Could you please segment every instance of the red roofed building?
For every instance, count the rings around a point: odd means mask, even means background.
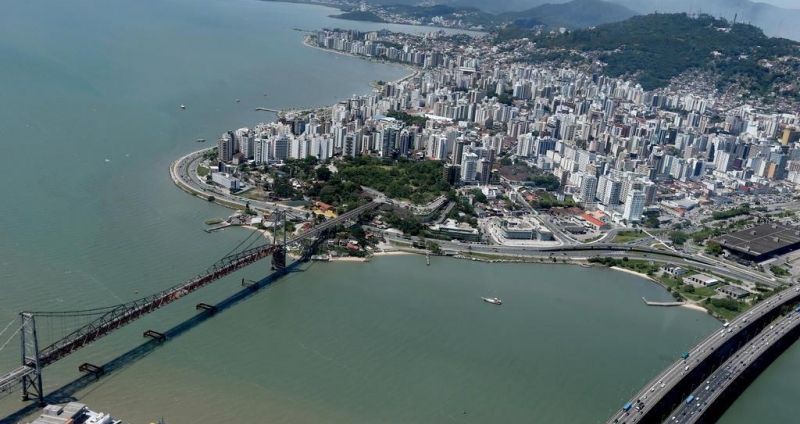
[[[590,224],[597,229],[604,229],[608,227],[608,223],[592,214],[587,212],[580,216],[585,221]]]

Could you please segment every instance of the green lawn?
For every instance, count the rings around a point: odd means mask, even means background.
[[[644,238],[649,237],[647,234],[641,231],[631,230],[627,230],[625,231],[621,231],[617,233],[611,243],[626,243]]]

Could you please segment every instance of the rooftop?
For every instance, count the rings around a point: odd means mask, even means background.
[[[746,253],[750,255],[758,256],[779,250],[792,245],[800,243],[800,228],[790,226],[777,223],[768,223],[743,230],[723,235],[715,239],[720,245],[726,248]]]

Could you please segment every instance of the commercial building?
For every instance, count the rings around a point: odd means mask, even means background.
[[[748,260],[759,262],[764,260],[800,249],[800,228],[777,223],[768,223],[723,235],[713,239],[725,249],[733,254]]]
[[[502,220],[500,227],[502,236],[507,239],[516,240],[528,240],[549,241],[553,240],[553,235],[549,230],[528,220],[508,219],[510,220]]]
[[[472,227],[467,224],[459,223],[449,218],[444,224],[435,224],[430,227],[430,232],[433,234],[443,238],[471,241],[480,241],[480,234],[478,229]]]
[[[211,174],[213,182],[233,192],[241,189],[241,183],[239,179],[235,177],[230,174],[221,172],[215,172]]]

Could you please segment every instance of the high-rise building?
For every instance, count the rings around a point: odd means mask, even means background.
[[[233,158],[235,151],[234,140],[229,133],[225,133],[219,138],[218,143],[218,159],[223,162],[230,162]]]
[[[289,157],[290,143],[288,137],[285,135],[280,135],[273,141],[272,145],[273,149],[273,153],[272,157],[276,160],[282,161],[287,159]]]
[[[272,149],[270,140],[266,138],[256,138],[254,141],[254,147],[253,158],[256,164],[267,164],[271,159],[271,153]]]
[[[607,206],[613,206],[619,204],[620,196],[622,185],[621,181],[616,179],[610,178],[606,180],[606,184],[602,199],[600,199],[601,203]]]
[[[597,184],[598,180],[594,175],[586,174],[581,178],[579,196],[580,200],[584,203],[592,203],[595,199],[595,195],[597,191]]]
[[[477,180],[478,164],[478,156],[474,153],[471,152],[464,155],[463,160],[461,166],[461,181],[468,183],[473,183]]]
[[[645,204],[645,195],[643,191],[639,190],[631,190],[628,194],[626,198],[623,215],[623,219],[628,222],[638,222],[641,218]]]
[[[452,163],[455,165],[460,165],[463,158],[463,154],[465,146],[465,142],[463,138],[461,138],[456,141],[453,152],[452,157]]]
[[[381,158],[386,158],[391,157],[393,151],[397,144],[398,132],[397,128],[389,127],[383,129],[380,133],[380,143],[379,154]]]
[[[479,181],[481,185],[486,185],[490,183],[491,174],[492,162],[485,158],[479,159],[479,167],[478,165],[479,173]]]

